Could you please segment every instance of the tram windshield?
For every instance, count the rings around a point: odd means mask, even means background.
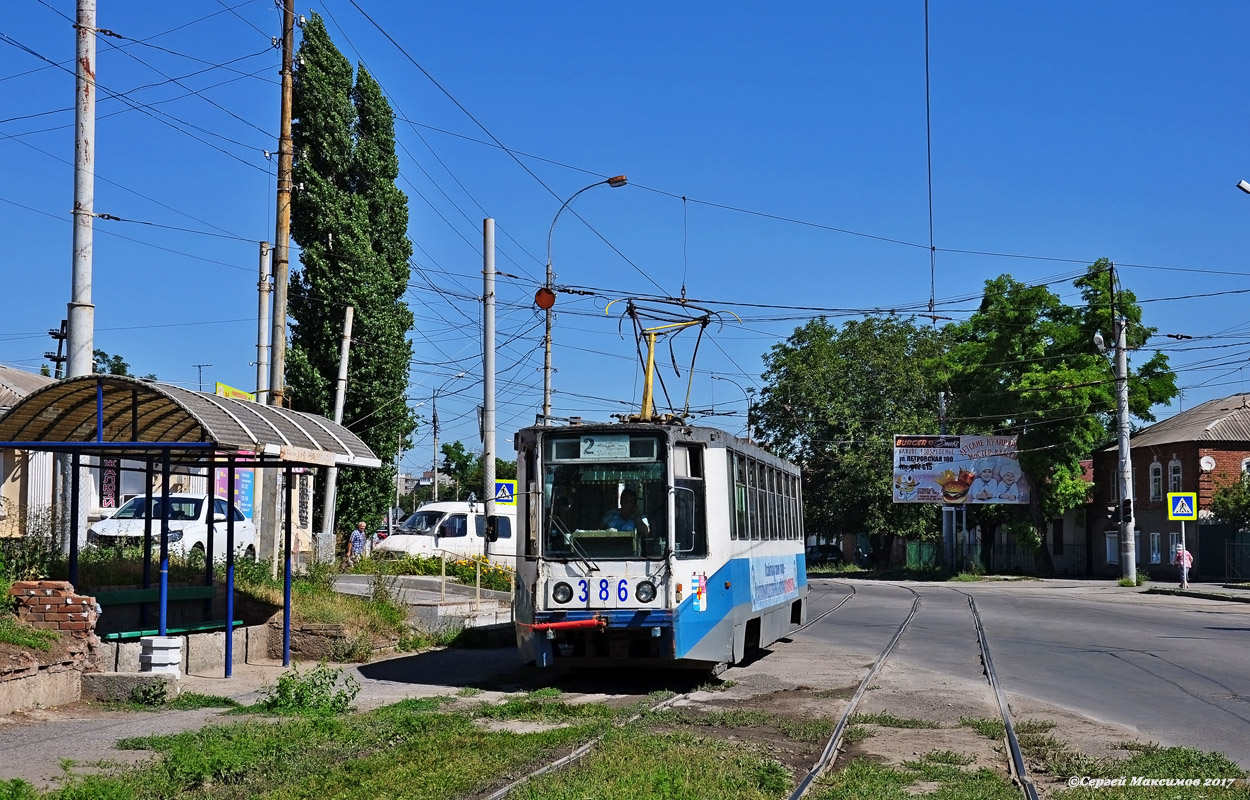
[[[547,438],[544,446],[543,489],[543,547],[546,557],[599,560],[658,559],[665,557],[668,539],[666,453],[661,436],[644,433],[585,433],[578,435],[558,435]]]

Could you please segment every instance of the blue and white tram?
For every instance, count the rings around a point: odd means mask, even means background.
[[[742,659],[750,649],[769,645],[806,623],[807,593],[799,468],[748,442],[714,428],[638,421],[529,428],[518,432],[518,567],[516,596],[517,638],[523,659],[540,665],[617,666],[640,661],[717,671]],[[635,521],[620,521],[632,493],[636,499]]]

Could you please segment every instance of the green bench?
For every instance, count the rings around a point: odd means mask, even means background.
[[[226,626],[226,620],[216,620],[166,627],[166,635],[174,635],[210,631],[224,631]],[[160,635],[159,629],[150,629],[146,630],[126,631],[105,634],[99,637],[102,641],[113,642],[129,639],[135,639],[147,636],[156,636]],[[235,620],[232,627],[236,628],[244,625],[243,620]]]
[[[101,592],[93,594],[97,603],[102,606],[139,604],[159,602],[159,588],[150,588]],[[172,601],[213,599],[216,595],[217,586],[180,586],[168,588],[168,600]]]

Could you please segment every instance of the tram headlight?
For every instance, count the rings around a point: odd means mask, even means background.
[[[558,603],[564,604],[569,602],[573,596],[573,588],[567,583],[563,582],[559,582],[552,588],[552,598]]]
[[[656,588],[654,584],[648,581],[643,581],[638,584],[636,588],[635,595],[636,599],[642,603],[648,603],[655,599],[656,595]]]

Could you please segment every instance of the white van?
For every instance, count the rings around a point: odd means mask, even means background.
[[[449,558],[463,558],[486,554],[491,561],[515,568],[516,542],[515,538],[516,506],[495,504],[496,534],[493,541],[488,539],[484,503],[456,501],[429,503],[419,508],[389,536],[374,547],[376,557],[398,557],[406,555],[437,557],[440,551],[445,551]]]

